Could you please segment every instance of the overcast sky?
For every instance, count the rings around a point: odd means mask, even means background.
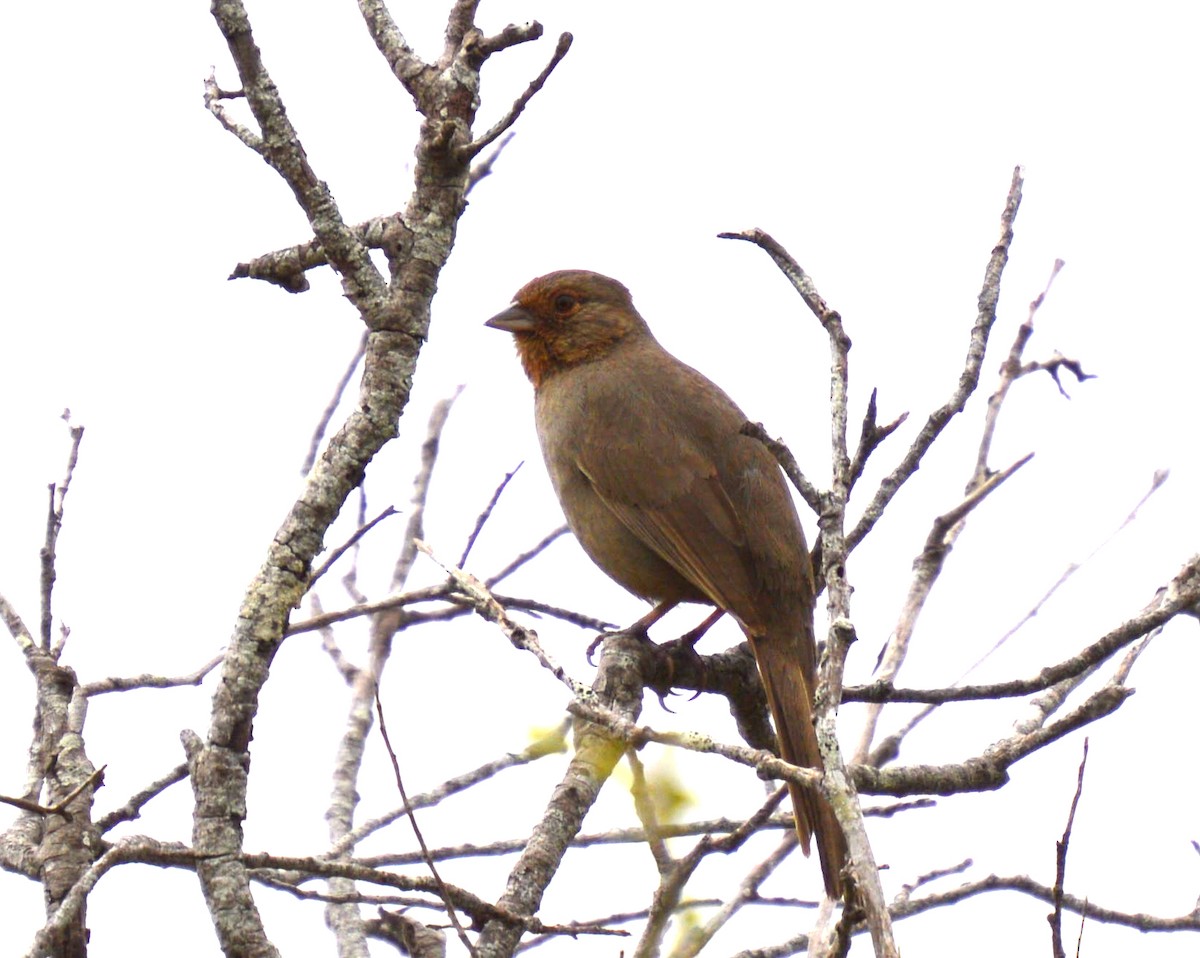
[[[479,20],[487,30],[538,18],[547,38],[495,57],[483,70],[482,131],[541,68],[563,29],[576,35],[572,51],[517,125],[517,137],[473,196],[440,288],[402,436],[369,470],[372,508],[404,503],[430,405],[465,384],[447,431],[426,527],[431,546],[452,560],[502,474],[526,460],[478,547],[474,572],[489,573],[561,521],[536,448],[529,391],[507,337],[481,326],[529,278],[560,267],[590,268],[620,278],[664,345],[715,380],[792,448],[815,480],[826,480],[828,351],[819,327],[761,250],[715,236],[757,225],[774,234],[810,273],[853,337],[854,418],[878,385],[881,419],[912,415],[864,481],[867,492],[955,384],[1014,165],[1025,168],[1025,195],[981,391],[851,565],[860,642],[849,668],[864,679],[893,624],[930,517],[951,506],[971,473],[983,402],[1017,327],[1060,256],[1067,263],[1039,315],[1027,359],[1062,351],[1098,377],[1060,394],[1046,376],[1019,383],[992,454],[997,469],[1033,450],[1037,456],[972,522],[922,623],[907,682],[944,685],[977,659],[1061,574],[1107,539],[1163,468],[1172,475],[1128,530],[1111,543],[982,674],[1022,676],[1079,648],[1141,608],[1200,544],[1200,455],[1196,438],[1198,180],[1196,14],[1184,4],[707,4],[484,1]],[[223,87],[237,80],[205,3],[17,4],[0,36],[8,116],[0,393],[0,590],[34,623],[46,484],[60,477],[67,447],[62,408],[87,429],[60,547],[57,613],[72,629],[66,660],[83,676],[189,672],[218,651],[230,634],[241,593],[295,495],[310,432],[361,333],[328,270],[301,296],[227,276],[237,261],[308,238],[305,221],[279,179],[204,112],[201,85],[213,63]],[[1194,744],[1198,624],[1174,623],[1132,673],[1138,695],[1093,735],[1092,763],[1075,839],[1077,893],[1114,908],[1185,914],[1199,892]],[[258,41],[313,163],[351,222],[404,207],[417,119],[348,3],[247,0]],[[413,747],[414,789],[523,745],[530,727],[561,715],[563,690],[480,622],[405,643],[389,677],[398,727],[432,719],[440,731]],[[978,873],[1028,871],[1047,881],[1082,744],[1073,738],[1032,759],[1002,794],[947,801],[950,827],[936,816],[877,826],[890,893],[922,871],[974,856]],[[342,725],[341,685],[311,635],[289,640],[278,658],[256,735],[254,808],[272,810],[248,825],[248,847],[302,853],[322,849],[325,794],[257,783],[323,779]],[[180,760],[178,729],[205,730],[212,679],[205,688],[94,703],[87,731],[93,761],[110,765],[97,807],[105,811]],[[643,610],[564,541],[510,589],[621,622]],[[15,643],[0,643],[0,793],[21,791],[32,690]],[[953,761],[1008,731],[1012,709],[960,712],[912,742],[906,760]],[[143,888],[134,872],[106,877],[89,914],[96,956],[158,954],[162,941],[129,941],[118,900]],[[985,955],[1045,948],[1044,906],[997,898],[964,909],[971,921],[1005,921]],[[3,952],[18,954],[40,922],[40,890],[1,875]],[[1141,937],[1090,927],[1086,954],[1195,955],[1196,938]],[[178,887],[164,929],[197,928],[195,955],[215,952],[191,875],[153,875],[160,887]],[[410,41],[429,56],[440,49],[441,3],[392,5]],[[190,790],[181,785],[133,830],[188,840]],[[646,721],[734,734],[719,704],[699,701],[670,717],[649,702]],[[542,622],[541,635],[576,676],[589,677],[579,630]],[[297,949],[320,924],[318,909],[287,904],[269,930]],[[945,954],[945,915],[899,926],[910,954]],[[367,591],[384,590],[400,523],[378,543]],[[814,884],[815,865],[787,873]],[[330,585],[326,607],[350,601]]]

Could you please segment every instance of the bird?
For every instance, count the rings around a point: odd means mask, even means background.
[[[746,635],[757,664],[776,731],[781,758],[798,766],[822,768],[812,717],[817,655],[813,622],[815,591],[811,561],[796,508],[775,458],[759,441],[741,433],[747,417],[722,389],[662,347],[634,306],[629,290],[617,280],[586,270],[562,270],[538,277],[522,287],[508,307],[484,325],[513,334],[519,359],[534,388],[536,429],[551,482],[576,540],[596,565],[629,592],[656,604],[636,625],[643,630],[679,603],[701,603],[733,617]],[[797,835],[806,856],[815,833],[826,893],[840,899],[847,853],[845,838],[829,804],[817,790],[789,783]]]

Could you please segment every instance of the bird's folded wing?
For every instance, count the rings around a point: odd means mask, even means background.
[[[662,471],[639,461],[638,448],[623,444],[607,448],[578,465],[604,504],[643,542],[710,598],[714,604],[741,618],[752,614],[757,586],[746,560],[744,524],[712,465],[695,450],[677,444],[668,481],[659,481]],[[752,629],[757,623],[743,622]]]

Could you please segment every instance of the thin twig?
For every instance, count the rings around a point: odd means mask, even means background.
[[[877,389],[872,389],[861,427],[859,442],[850,465],[849,476],[852,489],[861,477],[870,457],[879,446],[901,426],[907,421],[908,413],[904,412],[891,422],[883,426],[879,426],[876,420],[877,412]]]
[[[430,849],[430,855],[437,861],[503,856],[521,852],[525,845],[527,838],[500,839],[486,844],[469,843]],[[660,823],[657,830],[663,839],[727,834],[742,828],[746,821],[727,817],[680,823]],[[645,828],[619,828],[601,832],[576,835],[571,842],[571,848],[585,848],[600,845],[639,845],[651,840]],[[936,802],[927,797],[863,809],[865,816],[883,818],[907,811],[936,807]],[[420,863],[424,860],[419,853],[404,852],[358,858],[360,863],[374,867],[400,866]],[[755,826],[758,831],[794,831],[794,818],[791,810],[773,813]],[[404,813],[398,810],[369,824],[371,832],[390,823]],[[423,807],[422,796],[412,798],[414,807]],[[718,839],[715,850],[722,850]]]
[[[81,694],[91,697],[107,693],[149,688],[161,689],[200,685],[207,676],[221,664],[224,656],[222,652],[191,673],[182,676],[170,677],[148,674],[125,677],[111,677],[84,684],[80,688]]]
[[[78,459],[79,449],[84,432],[84,426],[70,426],[70,411],[65,409],[62,418],[68,423],[71,440],[64,477],[57,485],[50,483],[45,539],[40,555],[41,614],[40,619],[40,637],[42,649],[50,650],[52,645],[52,597],[56,576],[56,548],[63,521],[65,501]]]
[[[532,653],[541,665],[549,671],[574,694],[586,694],[587,686],[569,676],[567,672],[545,652],[535,631],[522,626],[511,620],[503,606],[478,579],[458,568],[445,564],[438,560],[427,544],[416,539],[416,547],[449,573],[471,604],[476,613],[487,620],[495,623],[514,646]]]
[[[1033,332],[1034,320],[1037,312],[1043,304],[1055,279],[1065,264],[1063,260],[1056,259],[1044,288],[1030,304],[1026,320],[1018,329],[1008,355],[1002,366],[997,388],[989,398],[982,437],[980,443],[972,482],[977,482],[988,473],[988,458],[997,425],[1000,409],[1012,385],[1021,375],[1023,352]]]
[[[366,594],[358,585],[358,561],[360,553],[361,537],[354,540],[352,544],[352,557],[349,566],[340,581],[346,591],[356,603],[363,604],[369,600]],[[355,492],[356,506],[356,526],[361,529],[367,524],[366,514],[367,508],[367,492],[365,483],[360,482]]]
[[[347,685],[352,687],[359,681],[362,674],[362,668],[346,656],[336,639],[332,626],[326,625],[319,628],[322,649],[329,658],[334,667]],[[315,619],[323,616],[323,608],[318,594],[310,591],[309,596],[310,608]]]
[[[819,516],[821,568],[817,578],[825,583],[830,622],[814,695],[813,718],[824,774],[819,785],[845,836],[853,878],[846,896],[862,908],[877,958],[899,958],[880,879],[855,786],[846,769],[837,732],[836,719],[847,656],[856,637],[851,612],[851,588],[845,572],[851,544],[845,533],[845,515],[852,485],[852,469],[848,450],[849,354],[852,344],[838,311],[831,308],[817,290],[812,278],[772,236],[755,228],[741,233],[721,233],[720,237],[750,241],[766,251],[812,311],[827,334],[830,354],[830,444],[831,486],[827,494],[813,496],[814,490],[797,486]],[[825,941],[824,924],[832,909],[822,909],[822,924],[814,934]]]
[[[406,612],[404,624],[451,618],[464,614],[464,608],[470,604],[470,599],[452,594],[448,585],[443,584],[413,590],[372,602],[365,602],[348,608],[320,614],[288,626],[285,634],[289,636],[319,629],[335,623],[421,602],[446,601],[462,605],[460,607],[440,610],[435,613]],[[523,597],[497,595],[493,597],[507,608],[519,609],[551,616],[592,631],[605,631],[616,627],[614,623]]]
[[[982,879],[964,884],[954,889],[920,898],[892,907],[896,918],[907,918],[938,908],[950,906],[988,892],[999,891],[1016,891],[1048,904],[1053,904],[1053,889],[1024,875],[1006,876],[991,875]],[[1064,910],[1087,916],[1091,920],[1135,929],[1144,932],[1200,931],[1200,913],[1194,910],[1178,917],[1164,917],[1142,913],[1131,913],[1099,906],[1087,900],[1064,894],[1062,900]]]
[[[440,400],[433,407],[427,425],[426,436],[421,448],[420,468],[414,480],[408,519],[400,552],[393,570],[391,585],[392,591],[402,588],[407,580],[417,553],[416,541],[424,536],[424,513],[434,467],[437,461],[442,434],[451,411],[455,402],[465,389],[465,385],[459,384],[451,395]]]
[[[992,328],[995,322],[1001,280],[1013,238],[1013,224],[1022,199],[1023,175],[1018,166],[1013,173],[1010,188],[1001,219],[1001,236],[990,256],[978,302],[976,319],[970,335],[965,361],[956,385],[948,401],[930,414],[926,422],[898,464],[883,481],[855,527],[848,535],[848,546],[851,550],[870,532],[900,488],[915,472],[928,449],[949,423],[963,408],[977,387],[984,357]]]
[[[568,52],[573,41],[573,35],[565,31],[559,37],[554,53],[546,66],[514,102],[506,114],[484,134],[462,148],[463,159],[471,159],[507,131],[516,121],[530,101],[541,89],[553,71]]]
[[[69,821],[73,818],[66,808],[74,799],[86,789],[102,781],[106,766],[102,766],[94,771],[54,805],[47,806],[25,799],[0,795],[0,803],[7,804],[35,814],[48,815],[57,815]]]
[[[487,157],[472,166],[464,195],[468,196],[476,185],[482,180],[491,175],[493,167],[499,157],[515,136],[515,133],[511,131],[503,136]]]
[[[314,430],[309,449],[301,468],[301,475],[306,476],[311,470],[323,444],[331,421],[366,351],[369,333],[364,331],[353,356],[336,385],[329,401],[322,413]]]
[[[310,590],[346,552],[352,548],[369,532],[382,521],[398,513],[394,506],[389,505],[373,519],[361,524],[345,542],[331,551],[325,561],[312,572],[309,581]]]
[[[122,806],[97,819],[96,826],[99,833],[103,834],[118,824],[138,819],[142,808],[172,785],[187,779],[188,767],[186,763],[181,763],[169,772],[130,797]]]
[[[477,518],[457,564],[459,568],[464,567],[474,545],[485,524],[490,517],[500,497],[509,483],[525,463],[520,462],[504,476],[494,491],[489,501]]]
[[[448,916],[461,942],[471,955],[475,955],[475,950],[460,922],[446,886],[429,852],[427,844],[417,822],[414,811],[408,799],[403,783],[398,759],[388,733],[383,707],[376,682],[375,687],[375,704],[379,725],[380,734],[392,765],[396,784],[410,824],[421,850],[423,858],[437,885]]]
[[[918,620],[944,568],[949,554],[966,527],[966,516],[970,509],[966,507],[955,520],[947,524],[942,516],[936,519],[923,551],[914,563],[914,573],[896,626],[880,655],[877,670],[882,679],[894,680],[905,663]],[[1000,370],[997,387],[990,397],[984,418],[976,461],[966,485],[965,505],[981,492],[985,495],[993,489],[995,477],[988,463],[988,457],[1003,403],[1016,376],[1024,350],[1032,333],[1034,318],[1062,264],[1058,260],[1043,293],[1031,304],[1026,322],[1017,330],[1007,358]],[[882,713],[881,706],[872,706],[867,711],[854,752],[855,761],[867,761]],[[916,726],[931,710],[926,710],[911,722],[908,730]],[[964,376],[970,372],[974,353],[969,350]],[[991,294],[986,279],[980,303]],[[898,744],[902,737],[894,733],[888,740],[893,745]],[[1008,471],[1008,475],[1027,461],[1027,457]],[[993,298],[991,304],[993,321],[995,303]],[[978,382],[978,368],[974,377]],[[1007,235],[1011,233],[1011,220]]]
[[[1062,938],[1062,904],[1065,891],[1065,876],[1067,855],[1076,812],[1082,792],[1089,745],[1089,739],[1084,737],[1081,761],[1078,769],[1076,789],[1072,800],[1066,825],[1062,838],[1056,845],[1056,872],[1055,883],[1052,890],[1053,912],[1048,917],[1052,938],[1052,952],[1055,958],[1066,958]]]
[[[736,893],[721,904],[702,926],[687,928],[671,953],[670,958],[694,958],[712,939],[745,905],[758,899],[760,886],[792,853],[799,843],[794,828],[783,834],[777,846],[743,878]],[[728,852],[740,846],[752,834],[756,833],[765,819],[786,794],[786,787],[776,790],[752,820],[746,823],[746,829],[738,835],[733,843],[726,844],[734,835],[713,843],[713,851]]]
[[[627,750],[626,759],[631,771],[632,779],[630,790],[634,803],[635,811],[646,835],[646,843],[660,876],[664,876],[671,870],[675,863],[666,846],[652,795],[647,784],[644,765],[636,752],[632,750]]]
[[[485,580],[485,584],[488,588],[492,588],[541,553],[551,544],[559,538],[569,532],[569,528],[564,524],[548,534],[532,548],[519,555],[498,572]]]
[[[790,449],[781,441],[771,437],[761,423],[746,422],[741,428],[740,433],[755,439],[762,443],[775,458],[786,475],[808,505],[819,516],[823,508],[823,494],[803,473]]]
[[[549,755],[566,752],[565,737],[570,721],[565,721],[519,753],[507,753],[474,769],[448,780],[426,792],[410,797],[408,804],[379,817],[362,822],[331,846],[328,855],[340,856],[371,835],[407,814],[408,808],[418,809],[435,806],[448,797],[460,793],[509,769],[520,767]],[[375,859],[364,859],[367,863],[380,865],[403,860],[403,856],[382,856]]]
[[[7,629],[23,652],[28,653],[34,646],[34,639],[28,628],[14,606],[4,596],[0,594],[0,619],[3,619]]]
[[[1139,511],[1169,477],[1169,470],[1157,470],[1153,476],[1150,488],[1139,500],[1127,516],[1081,560],[1070,562],[1059,577],[1025,614],[970,666],[959,677],[960,682],[987,661],[1029,622],[1037,616],[1046,604],[1069,579],[1089,564],[1117,538],[1119,534],[1135,521]]]

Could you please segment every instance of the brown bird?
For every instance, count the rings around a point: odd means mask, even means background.
[[[639,623],[647,626],[680,601],[712,605],[732,615],[744,630],[758,665],[784,759],[799,766],[822,767],[811,716],[817,659],[813,627],[814,587],[811,564],[796,509],[775,459],[759,442],[739,433],[747,418],[720,388],[664,350],[634,307],[628,290],[616,280],[588,271],[567,270],[536,278],[518,291],[512,305],[485,325],[513,333],[521,362],[534,387],[537,430],[549,474],[572,531],[591,560],[627,590],[659,605]],[[815,790],[790,785],[796,830],[806,855],[815,831],[827,893],[840,898],[847,845],[830,807]]]

